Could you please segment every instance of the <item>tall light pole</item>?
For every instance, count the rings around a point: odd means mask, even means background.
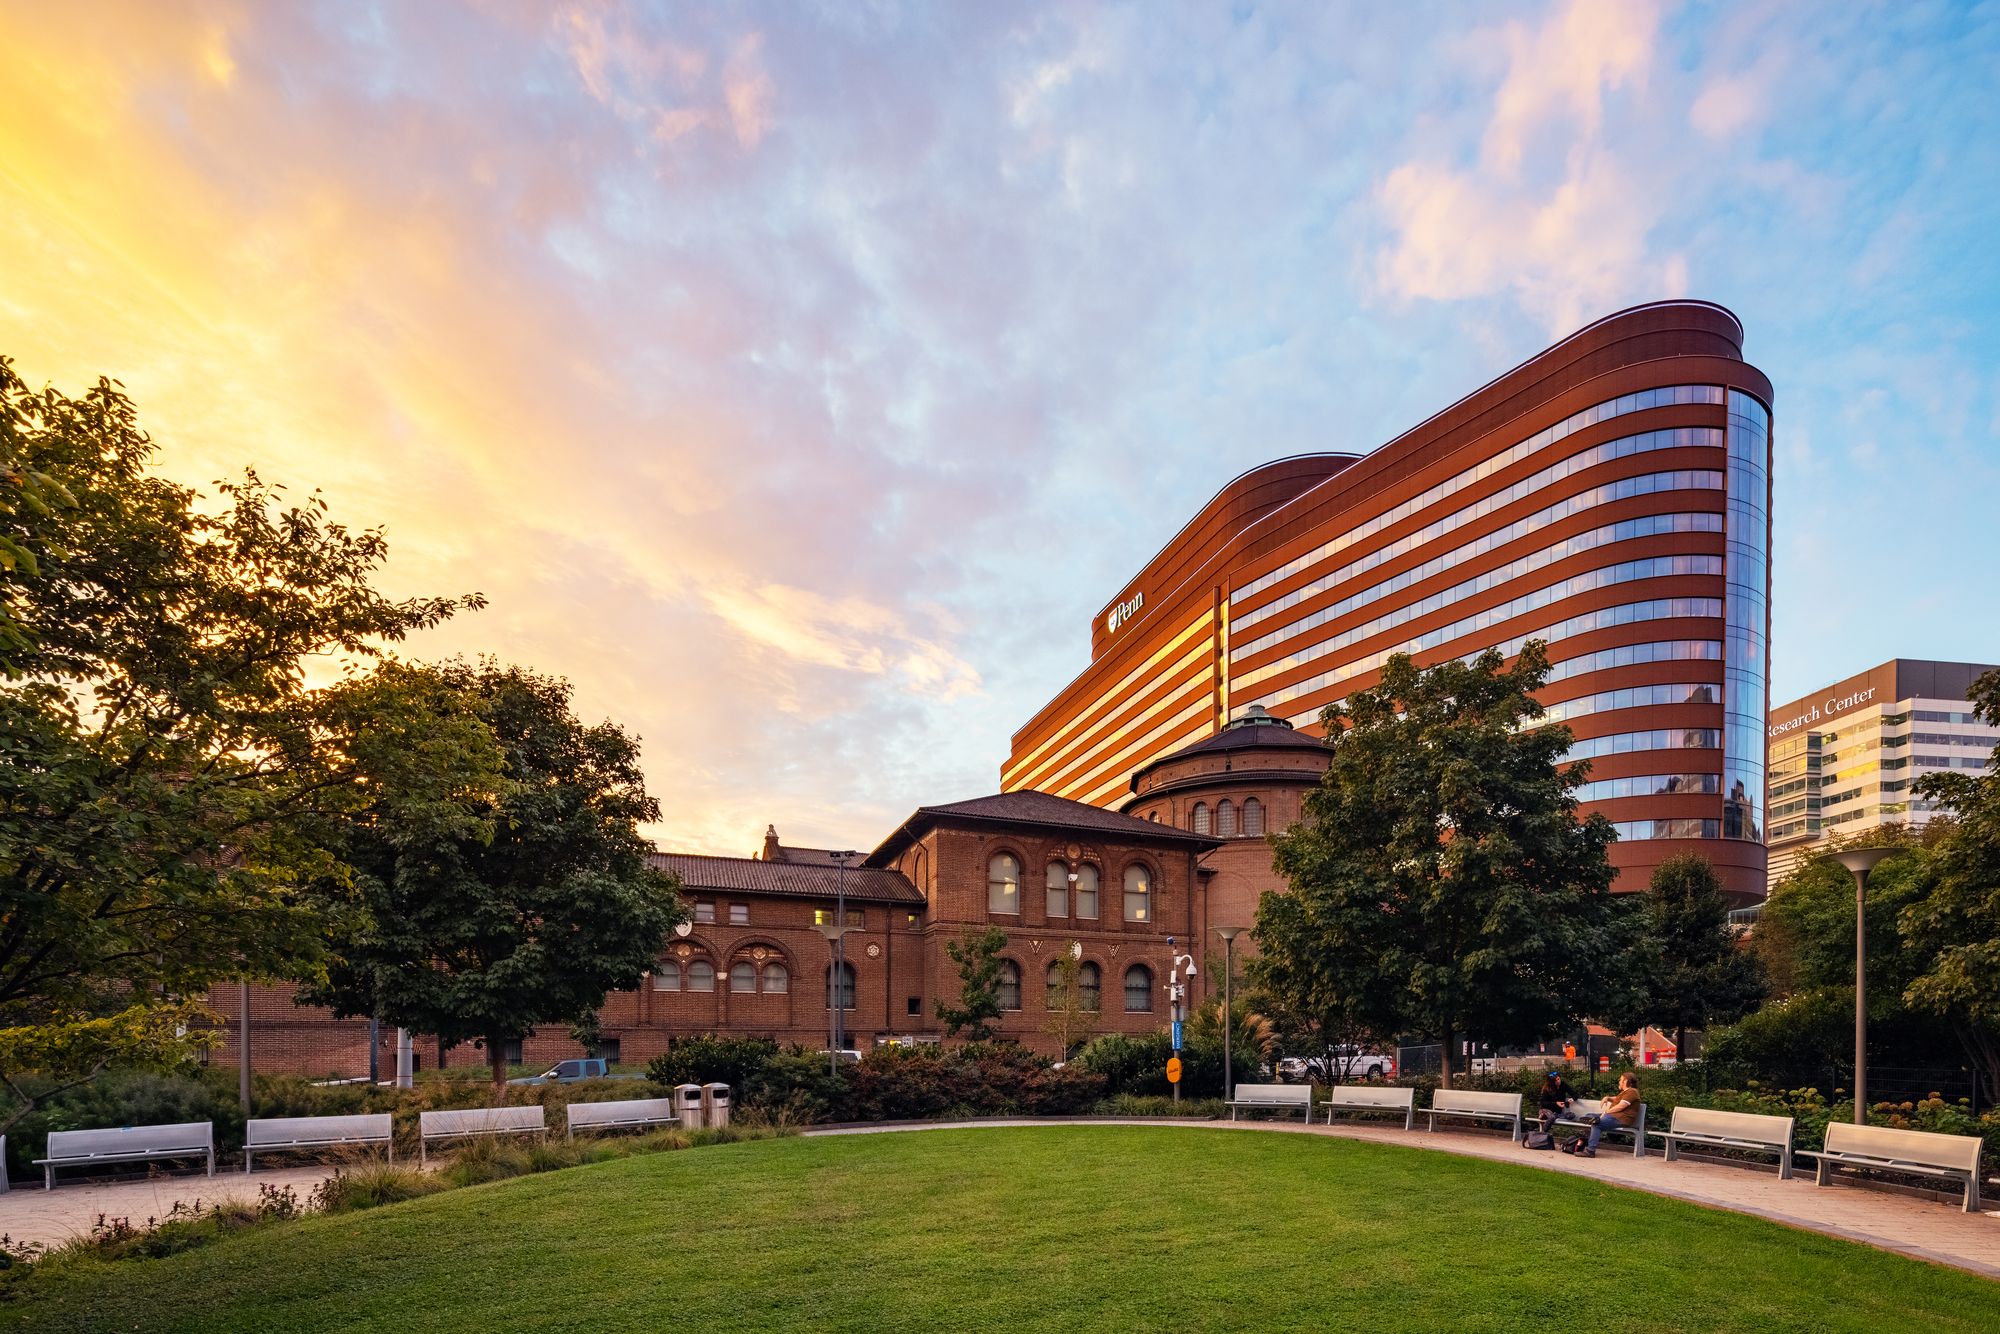
[[[837,1074],[844,1029],[842,985],[845,976],[844,953],[844,935],[847,929],[844,904],[844,881],[849,859],[860,855],[855,849],[828,853],[838,866],[835,918],[831,930],[825,932],[833,947],[833,962],[829,988],[829,1000],[832,1013],[831,1032],[830,1070]]]
[[[1901,849],[1894,846],[1864,846],[1844,849],[1833,853],[1833,858],[1851,872],[1855,880],[1856,938],[1854,1099],[1854,1124],[1866,1124],[1866,986],[1865,889],[1870,872],[1881,861]]]
[[[1233,941],[1243,928],[1236,926],[1216,927],[1217,934],[1225,941],[1225,987],[1224,991],[1223,1028],[1225,1051],[1225,1101],[1233,1100],[1233,1066],[1232,1053],[1233,1007],[1232,989],[1233,975]]]

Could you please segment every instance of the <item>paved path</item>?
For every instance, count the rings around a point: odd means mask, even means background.
[[[303,1205],[313,1188],[333,1173],[329,1165],[245,1173],[220,1168],[215,1176],[159,1173],[142,1180],[97,1185],[85,1184],[60,1185],[54,1192],[18,1183],[7,1193],[0,1195],[0,1231],[14,1243],[37,1242],[51,1246],[88,1233],[99,1217],[126,1217],[136,1226],[143,1226],[148,1218],[164,1219],[177,1201],[192,1207],[239,1199],[256,1200],[261,1185],[291,1186]]]
[[[1282,1132],[1343,1138],[1453,1153],[1592,1178],[1706,1206],[1739,1212],[2000,1279],[2000,1209],[1969,1216],[1956,1205],[1843,1183],[1820,1189],[1809,1172],[1788,1182],[1778,1178],[1775,1169],[1680,1160],[1667,1163],[1656,1150],[1637,1160],[1628,1149],[1602,1148],[1595,1159],[1521,1149],[1501,1136],[1462,1132],[1406,1132],[1398,1127],[1362,1125],[1305,1126],[1296,1121],[1222,1122],[1169,1119],[1095,1119],[1065,1118],[840,1127],[805,1131],[807,1135],[876,1133],[973,1127],[1102,1124],[1180,1125],[1195,1129]]]

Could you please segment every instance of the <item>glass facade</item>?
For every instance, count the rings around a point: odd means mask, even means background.
[[[1725,837],[1763,841],[1764,815],[1768,655],[1769,415],[1762,403],[1733,388],[1728,395],[1727,525],[1726,530],[1723,780]]]

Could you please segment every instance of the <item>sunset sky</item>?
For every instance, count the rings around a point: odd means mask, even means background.
[[[1495,6],[1189,5],[345,3],[0,0],[0,348],[28,381],[79,393],[100,373],[125,383],[173,476],[203,485],[249,465],[390,534],[396,592],[485,592],[492,606],[410,646],[417,657],[488,651],[572,678],[585,717],[613,716],[641,735],[664,846],[747,855],[770,820],[790,842],[868,848],[914,806],[995,791],[1009,733],[1086,663],[1090,615],[1231,475],[1289,452],[1373,448],[1573,329],[1627,304],[1683,294],[1728,304],[1748,327],[1747,356],[1776,383],[1774,701],[1897,656],[2000,659],[2000,13],[1917,3]]]

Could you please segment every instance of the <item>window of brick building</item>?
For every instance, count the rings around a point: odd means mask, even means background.
[[[731,993],[754,993],[756,989],[756,967],[746,960],[732,965],[729,974],[729,985]]]
[[[1124,984],[1126,1013],[1150,1013],[1153,1008],[1153,975],[1150,969],[1143,965],[1134,965],[1125,972]]]
[[[1071,873],[1068,866],[1060,861],[1049,864],[1046,874],[1046,915],[1051,918],[1060,918],[1069,916],[1069,877]]]
[[[504,1040],[503,1047],[503,1058],[506,1063],[512,1065],[524,1064],[523,1041],[520,1039]]]
[[[855,999],[855,972],[852,964],[842,963],[840,967],[841,971],[838,1002],[840,1008],[845,1010],[854,1008]],[[828,968],[827,973],[829,992],[833,986],[834,969]]]
[[[715,907],[714,901],[697,900],[694,909],[694,920],[698,923],[712,923],[716,922]]]
[[[845,924],[853,930],[865,930],[866,918],[864,910],[851,908],[846,911]],[[831,908],[814,909],[814,924],[820,926],[832,925],[834,921],[835,910]]]
[[[663,960],[656,967],[653,974],[653,986],[656,991],[680,991],[682,986],[682,971],[679,964],[672,960]]]
[[[597,1043],[596,1055],[609,1065],[618,1063],[621,1059],[621,1038],[600,1038]]]
[[[1143,924],[1152,920],[1150,875],[1146,867],[1135,864],[1127,868],[1124,874],[1124,921]]]
[[[1088,1012],[1096,1012],[1100,1009],[1101,986],[1101,972],[1099,966],[1092,962],[1085,962],[1080,965],[1078,972],[1078,989],[1081,1008]]]
[[[923,1012],[921,997],[907,997],[906,1010],[907,1015],[911,1017],[921,1017]]]
[[[1224,799],[1218,803],[1216,814],[1216,826],[1214,832],[1217,837],[1231,837],[1237,835],[1236,809],[1231,801]]]
[[[728,918],[731,925],[748,925],[750,918],[748,904],[731,903],[728,910]]]
[[[1019,915],[1020,862],[1010,854],[1002,853],[992,857],[989,862],[989,912],[997,914]]]
[[[1098,898],[1099,884],[1099,872],[1097,867],[1088,863],[1077,866],[1078,878],[1075,887],[1075,900],[1074,915],[1079,919],[1094,920],[1099,916]]]
[[[763,972],[763,990],[770,994],[783,994],[789,991],[789,972],[783,963],[772,962],[765,965]]]
[[[687,990],[694,992],[713,992],[715,988],[715,970],[713,965],[703,960],[697,960],[688,965],[686,972],[687,978]]]
[[[1256,797],[1245,798],[1242,808],[1242,833],[1246,836],[1262,836],[1265,832],[1265,821],[1263,805]]]
[[[1211,831],[1210,809],[1205,803],[1197,802],[1193,808],[1191,814],[1191,831],[1199,835],[1208,835]]]
[[[1017,1011],[1021,1009],[1021,971],[1018,964],[1010,960],[1002,960],[998,977],[997,992],[999,1006],[1004,1011]]]

